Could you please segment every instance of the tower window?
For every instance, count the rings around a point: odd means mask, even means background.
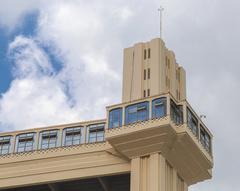
[[[200,141],[201,143],[204,147],[210,154],[211,151],[211,140],[210,136],[203,127],[204,126],[200,125]]]
[[[190,109],[187,108],[187,122],[188,126],[191,130],[195,136],[198,136],[198,121],[196,117],[194,115],[190,110]]]
[[[146,60],[147,56],[147,52],[145,48],[144,50],[144,60]]]
[[[146,95],[146,90],[144,90],[143,92],[143,96],[145,99]]]
[[[112,128],[121,127],[122,125],[122,108],[116,108],[118,109],[114,109],[110,111],[109,116],[109,126],[110,130]]]
[[[150,68],[148,68],[148,79],[150,79]]]
[[[171,100],[170,103],[170,115],[173,122],[178,125],[183,123],[183,115],[182,106],[178,105],[175,104],[173,100]]]
[[[144,80],[146,80],[146,70],[144,68]]]
[[[126,112],[125,121],[126,125],[134,123],[140,121],[144,121],[149,119],[149,103],[147,102],[142,102],[137,104],[131,105],[126,107]]]
[[[159,98],[152,101],[152,118],[160,118],[166,116],[166,99],[165,97],[163,98]]]
[[[150,89],[147,90],[148,96],[150,96]]]
[[[151,56],[151,51],[149,47],[148,49],[148,58],[152,57]]]

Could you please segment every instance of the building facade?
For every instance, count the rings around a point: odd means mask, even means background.
[[[186,79],[184,69],[176,63],[174,53],[166,48],[162,39],[154,39],[149,42],[137,44],[124,50],[123,84],[122,103],[106,107],[106,119],[69,124],[11,132],[0,133],[0,190],[33,191],[31,190],[73,191],[77,190],[88,191],[187,191],[189,186],[211,178],[213,165],[212,146],[212,135],[201,119],[186,100]]]

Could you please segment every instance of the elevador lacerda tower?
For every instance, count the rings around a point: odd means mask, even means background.
[[[148,42],[138,43],[131,47],[124,49],[123,81],[122,94],[122,103],[106,107],[107,115],[106,119],[53,126],[12,132],[0,133],[0,189],[21,188],[25,191],[36,190],[49,190],[56,191],[63,190],[72,191],[77,190],[86,191],[90,190],[103,191],[187,191],[189,186],[211,178],[213,165],[212,146],[212,135],[201,119],[186,100],[186,77],[185,70],[177,64],[174,53],[166,48],[164,43],[159,37]],[[34,188],[39,185],[38,189]]]
[[[166,48],[164,42],[158,38],[145,43],[137,43],[132,47],[124,49],[123,85],[122,100],[122,104],[111,106],[107,108],[109,114],[110,128],[106,133],[106,140],[120,153],[131,161],[131,191],[186,191],[190,185],[211,178],[213,165],[212,146],[212,135],[201,119],[195,112],[186,99],[186,77],[185,70],[177,64],[174,53]],[[114,123],[118,115],[122,120],[123,124]]]

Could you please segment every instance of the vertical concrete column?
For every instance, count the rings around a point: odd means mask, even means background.
[[[152,101],[154,99],[149,100],[149,119],[152,119]]]
[[[159,155],[159,164],[160,162],[159,167],[159,191],[165,191],[166,189],[166,161],[164,157],[160,154]]]
[[[9,153],[14,153],[15,151],[15,149],[16,145],[15,147],[16,143],[16,135],[14,135],[11,137],[10,144],[11,144],[10,148]]]
[[[165,180],[165,172],[166,164],[165,159],[162,155],[158,153],[154,153],[149,156],[141,157],[134,159],[132,159],[131,164],[131,191],[165,191],[166,187]]]
[[[167,116],[170,116],[170,95],[167,95],[167,107],[166,105],[167,109]]]
[[[131,164],[131,184],[130,188],[131,186],[130,190],[133,191],[141,191],[140,186],[140,178],[141,174],[140,169],[141,171],[140,162],[140,157],[138,158],[132,159]]]
[[[34,139],[34,143],[35,141],[33,150],[37,150],[41,148],[41,146],[39,142],[40,136],[40,132],[36,131],[38,132],[35,132]]]
[[[177,172],[173,167],[173,191],[178,191],[177,187],[178,181],[178,177]]]
[[[124,126],[126,122],[125,121],[125,114],[126,116],[125,110],[126,106],[125,105],[122,109],[122,126]]]

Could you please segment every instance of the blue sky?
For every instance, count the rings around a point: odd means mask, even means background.
[[[158,36],[159,30],[158,0],[134,0],[130,1],[120,0],[112,1],[108,0],[104,1],[64,0],[39,1],[31,0],[9,0],[0,4],[0,131],[6,131],[80,121],[105,117],[105,106],[121,102],[122,56],[123,48],[130,46],[137,42],[148,41]],[[187,98],[197,113],[207,115],[205,122],[214,135],[214,147],[215,167],[213,173],[213,179],[189,188],[191,191],[210,190],[222,190],[235,191],[238,186],[239,176],[236,169],[240,169],[240,155],[238,146],[240,142],[239,116],[240,78],[239,50],[240,44],[240,14],[239,10],[240,2],[236,0],[219,0],[215,1],[203,0],[161,0],[161,4],[165,7],[163,25],[163,37],[167,47],[175,52],[177,62],[185,68],[187,75]]]
[[[21,23],[17,28],[12,31],[10,31],[3,26],[0,25],[0,83],[1,81],[0,89],[0,94],[4,93],[9,88],[10,84],[13,79],[13,77],[11,73],[11,60],[8,56],[8,46],[11,41],[17,36],[19,35],[30,36],[34,36],[35,30],[36,29],[38,13],[34,12],[29,14],[24,17]]]

